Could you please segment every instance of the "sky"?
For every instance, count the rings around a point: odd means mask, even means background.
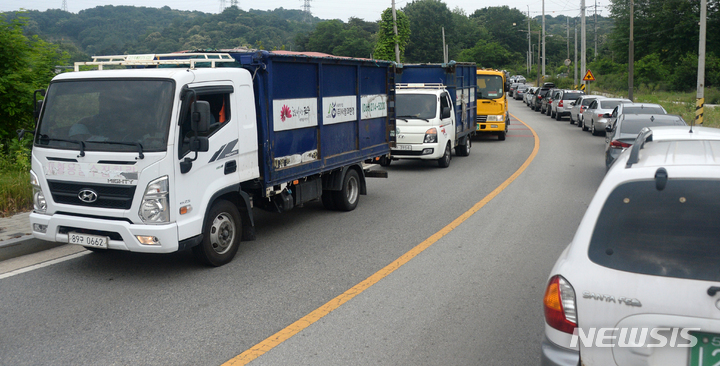
[[[339,19],[345,22],[351,17],[361,18],[367,21],[378,21],[383,10],[391,7],[391,0],[274,0],[259,1],[238,0],[240,9],[245,10],[253,9],[264,10],[271,10],[279,8],[302,10],[305,1],[309,2],[311,14],[321,19]],[[230,6],[230,0],[79,0],[65,0],[68,12],[77,13],[82,10],[107,5],[122,6],[120,5],[153,7],[160,8],[166,5],[173,9],[184,10],[195,10],[207,13],[219,13],[223,2],[226,6]],[[529,11],[532,18],[542,14],[542,1],[534,0],[442,0],[451,11],[459,7],[468,15],[481,8],[506,5],[512,8],[516,8],[525,14]],[[61,9],[63,5],[63,0],[1,0],[0,5],[0,12],[15,11],[22,9],[44,11],[48,9]],[[579,16],[580,0],[545,0],[545,14],[555,16],[559,15],[572,16]],[[609,4],[609,0],[599,2],[598,14],[606,16],[608,12],[604,6]],[[413,0],[396,0],[396,8],[401,9]],[[594,5],[593,0],[585,0],[588,7]]]

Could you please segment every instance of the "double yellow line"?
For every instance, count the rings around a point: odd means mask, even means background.
[[[520,168],[499,186],[467,211],[440,230],[385,267],[330,301],[283,329],[223,364],[223,366],[234,366],[245,365],[282,343],[319,320],[381,280],[405,264],[460,225],[478,211],[512,183],[520,174],[524,172],[536,156],[539,149],[539,138],[535,131],[524,122],[513,115],[510,115],[529,128],[534,137],[534,147],[532,152]]]

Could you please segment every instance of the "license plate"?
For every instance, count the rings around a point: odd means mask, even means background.
[[[397,149],[402,150],[412,150],[412,146],[410,145],[397,145]]]
[[[720,334],[716,334],[694,332],[690,333],[697,338],[697,342],[695,346],[691,348],[689,366],[712,366],[720,364]]]
[[[108,245],[109,238],[107,237],[95,235],[77,233],[72,231],[69,235],[68,242],[72,244],[77,244],[90,247],[94,247],[107,249]]]

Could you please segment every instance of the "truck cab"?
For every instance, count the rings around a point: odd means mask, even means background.
[[[486,69],[477,69],[477,104],[476,133],[489,134],[493,134],[498,136],[498,140],[505,140],[510,122],[509,120],[508,105],[506,94],[506,76],[503,71]]]
[[[412,159],[437,160],[439,167],[448,167],[451,159],[451,152],[455,145],[455,114],[453,102],[449,92],[443,84],[410,83],[408,84],[396,84],[396,146],[390,150],[394,159]]]

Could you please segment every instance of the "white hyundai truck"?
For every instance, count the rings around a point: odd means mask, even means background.
[[[32,152],[32,178],[34,209],[30,216],[33,236],[43,240],[79,244],[97,252],[111,249],[150,253],[167,253],[190,248],[201,261],[217,267],[233,259],[241,240],[254,239],[253,206],[279,212],[319,199],[326,208],[344,211],[354,210],[361,194],[366,194],[365,176],[384,175],[366,170],[364,163],[389,154],[394,121],[389,105],[394,101],[393,65],[387,61],[311,56],[298,53],[261,51],[254,53],[226,53],[105,56],[76,66],[76,71],[54,77],[40,105]],[[94,69],[78,71],[81,66]]]

